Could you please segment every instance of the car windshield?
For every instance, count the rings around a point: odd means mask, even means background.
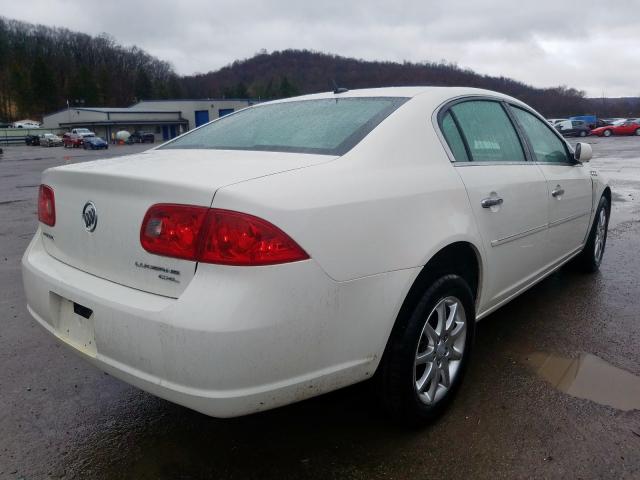
[[[371,98],[338,98],[290,101],[254,106],[223,117],[173,141],[159,148],[166,149],[209,149],[266,151],[308,153],[335,155],[342,155],[353,147],[391,113],[408,100],[408,98],[392,97],[375,97]]]

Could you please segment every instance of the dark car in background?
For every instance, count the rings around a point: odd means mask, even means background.
[[[40,137],[37,135],[26,135],[24,138],[25,144],[28,146],[39,146],[40,144]]]
[[[585,137],[589,135],[591,131],[589,127],[585,121],[579,120],[569,120],[565,121],[559,122],[554,125],[557,130],[564,136],[574,136]]]
[[[92,150],[97,149],[108,149],[108,143],[100,137],[93,136],[83,137],[83,148]]]
[[[131,144],[136,143],[155,143],[155,135],[150,132],[141,132],[137,131],[132,133],[127,140],[127,143]]]

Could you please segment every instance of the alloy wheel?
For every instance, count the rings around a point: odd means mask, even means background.
[[[599,213],[596,228],[596,232],[594,244],[594,258],[596,263],[599,264],[602,258],[606,236],[607,217],[606,212],[604,208],[602,208]]]
[[[434,405],[445,395],[450,388],[459,370],[465,349],[467,325],[467,320],[463,304],[457,297],[449,296],[439,301],[428,316],[422,330],[416,351],[414,363],[414,379],[416,392],[421,401],[428,405]]]

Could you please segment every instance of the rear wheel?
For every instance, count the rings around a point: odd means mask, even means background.
[[[414,308],[403,317],[399,317],[390,338],[377,375],[379,395],[383,404],[393,417],[407,424],[417,426],[433,420],[442,414],[454,396],[462,380],[473,342],[475,326],[475,316],[473,296],[468,284],[458,275],[445,275],[434,281],[425,292]]]
[[[640,128],[638,128],[637,130],[636,128],[635,135],[640,136]]]
[[[582,137],[586,137],[587,134],[586,131],[582,130],[581,132],[580,130],[579,136]]]
[[[610,212],[608,199],[603,196],[600,200],[593,224],[586,244],[582,252],[575,258],[575,264],[583,271],[590,273],[595,272],[599,269],[605,249],[607,237],[609,216]]]

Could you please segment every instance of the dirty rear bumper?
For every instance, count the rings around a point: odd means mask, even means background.
[[[153,394],[212,416],[229,417],[247,414],[294,402],[366,379],[375,371],[401,302],[417,272],[412,269],[373,276],[350,282],[335,282],[312,260],[276,266],[248,268],[210,265],[200,265],[196,275],[180,298],[174,299],[137,290],[91,275],[56,260],[44,251],[39,230],[23,256],[23,279],[29,311],[38,322],[60,341],[106,372]],[[87,320],[72,313],[74,303],[92,311]]]

